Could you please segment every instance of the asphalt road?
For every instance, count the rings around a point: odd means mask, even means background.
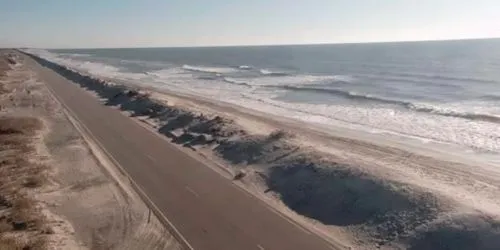
[[[191,157],[153,132],[141,126],[135,121],[112,108],[104,105],[88,92],[50,69],[43,66],[26,56],[30,66],[72,113],[79,122],[84,124],[93,136],[144,191],[151,200],[194,249],[225,250],[260,250],[264,249],[289,250],[319,250],[335,248],[319,236],[296,225],[279,215],[260,200],[250,195],[233,184],[231,180],[225,178],[201,162]]]

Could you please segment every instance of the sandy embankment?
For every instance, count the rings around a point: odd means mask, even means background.
[[[3,201],[0,205],[0,249],[20,249],[27,246],[37,249],[180,249],[171,235],[165,230],[154,216],[148,224],[148,210],[135,193],[128,187],[117,182],[104,167],[112,171],[112,166],[104,166],[105,162],[98,161],[81,135],[68,119],[63,109],[50,93],[44,83],[37,81],[36,75],[24,65],[23,57],[15,51],[0,51],[0,64],[4,63],[8,53],[14,62],[8,66],[0,77],[0,82],[2,89],[0,104],[2,108],[0,115],[0,125],[2,129],[13,121],[17,124],[35,124],[26,132],[15,132],[30,138],[22,139],[30,144],[24,155],[14,154],[10,163],[5,160],[0,164],[1,178],[7,173],[11,174],[9,186],[1,182],[0,193]],[[3,146],[8,138],[4,132],[9,130],[2,130],[0,137]],[[19,207],[19,199],[30,206]],[[24,179],[24,172],[34,173]],[[16,188],[16,193],[10,192],[8,188]],[[2,145],[2,157],[7,153]],[[18,217],[21,212],[30,216]],[[14,129],[18,129],[20,125],[13,125]],[[23,172],[12,172],[21,168]],[[16,228],[17,223],[25,226]]]
[[[500,177],[498,170],[487,166],[473,166],[422,155],[398,148],[350,138],[335,136],[308,129],[299,123],[281,121],[252,112],[186,96],[164,93],[149,93],[91,77],[41,59],[36,60],[53,69],[70,80],[95,93],[104,100],[105,105],[115,106],[139,119],[185,148],[187,152],[209,158],[233,174],[238,183],[282,212],[325,236],[357,248],[452,249],[495,249],[500,243],[499,201]]]

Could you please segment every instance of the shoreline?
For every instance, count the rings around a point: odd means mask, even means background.
[[[475,173],[471,166],[435,159],[392,147],[376,146],[370,143],[339,137],[322,138],[323,134],[315,134],[300,128],[301,124],[279,121],[269,124],[265,132],[253,133],[240,124],[241,113],[231,115],[232,110],[214,106],[204,110],[188,104],[184,97],[168,96],[162,98],[158,93],[150,93],[111,83],[76,72],[56,64],[47,62],[57,72],[106,99],[109,105],[116,106],[136,117],[148,117],[161,133],[170,137],[173,143],[187,147],[213,157],[215,161],[222,160],[234,171],[246,170],[239,181],[257,185],[257,194],[279,199],[298,216],[305,216],[309,222],[330,234],[337,236],[365,241],[353,243],[363,247],[397,248],[401,244],[416,246],[431,244],[433,235],[453,231],[451,225],[468,219],[468,214],[479,221],[485,221],[486,229],[479,225],[475,230],[488,231],[487,227],[496,223],[494,218],[487,220],[500,204],[490,203],[489,213],[474,215],[475,208],[469,209],[466,200],[475,198],[474,190],[458,189],[462,184],[447,182],[450,177],[464,178],[469,175],[494,187],[499,174],[491,169],[483,169],[483,173]],[[457,191],[467,196],[463,204],[453,197]],[[324,151],[319,151],[312,147],[314,143],[324,144]],[[452,207],[458,204],[466,213],[461,213]],[[487,196],[490,190],[486,187],[477,186],[486,192],[481,196]],[[339,220],[339,216],[350,217],[350,221]],[[371,200],[372,195],[381,201]],[[304,139],[311,139],[308,146]],[[269,120],[263,119],[264,127]],[[343,211],[349,207],[354,211]],[[341,199],[341,203],[336,202],[337,197]],[[250,159],[248,153],[254,154]],[[395,209],[396,213],[389,211]]]
[[[330,126],[313,123],[308,123],[301,120],[278,116],[272,116],[272,114],[224,102],[185,93],[176,93],[169,90],[156,87],[138,85],[136,84],[110,78],[101,78],[111,82],[116,82],[132,88],[143,89],[151,92],[153,98],[159,100],[173,98],[184,99],[199,106],[205,105],[210,107],[214,110],[221,110],[225,114],[247,117],[247,120],[255,119],[263,123],[272,124],[273,127],[286,127],[287,129],[315,136],[319,138],[324,137],[334,140],[350,140],[361,143],[367,143],[371,144],[375,147],[380,147],[397,148],[435,158],[442,160],[473,165],[477,164],[486,165],[493,168],[500,164],[500,154],[493,152],[485,152],[471,151],[471,149],[454,144],[436,141],[426,138],[421,138],[384,131],[379,132],[369,131],[365,129],[355,129],[342,126]],[[253,128],[243,125],[248,130]]]
[[[41,50],[32,52],[54,62],[113,81],[137,87],[179,92],[200,98],[209,98],[216,102],[226,102],[229,106],[234,105],[266,112],[268,116],[279,116],[302,121],[325,131],[342,128],[343,131],[329,131],[339,135],[346,131],[350,132],[349,137],[357,136],[359,131],[366,135],[361,140],[372,138],[371,142],[388,141],[392,144],[412,144],[413,150],[429,151],[427,147],[435,147],[434,157],[451,150],[455,152],[453,158],[459,157],[464,159],[467,154],[472,160],[485,162],[484,158],[488,157],[490,162],[496,165],[500,163],[497,137],[488,136],[497,134],[495,108],[489,106],[497,98],[486,94],[478,99],[487,101],[483,109],[474,101],[464,100],[464,105],[460,105],[463,100],[442,102],[423,99],[406,99],[400,95],[370,94],[369,88],[362,92],[364,84],[357,84],[365,81],[363,74],[356,77],[350,74],[310,73],[314,71],[293,72],[285,76],[268,76],[273,70],[267,70],[265,66],[236,66],[244,62],[223,66],[215,64],[211,67],[200,62],[193,61],[171,65],[162,65],[158,62],[151,64],[146,61],[130,61],[116,62],[112,54],[108,63],[95,58],[88,61],[75,51],[61,54]],[[476,78],[448,78],[444,75],[444,80],[437,76],[438,86],[449,86],[440,81],[456,80],[460,82]],[[354,91],[347,97],[334,94],[337,90],[344,94],[348,88]],[[94,52],[90,50],[87,55],[91,59]],[[301,91],[316,89],[314,93]],[[288,87],[299,88],[300,93]],[[390,101],[380,103],[379,98]],[[398,143],[401,139],[409,141],[404,143]],[[425,79],[429,76],[417,74]],[[364,97],[359,100],[354,96]]]

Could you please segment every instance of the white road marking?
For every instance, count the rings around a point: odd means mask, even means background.
[[[154,162],[156,162],[156,161],[152,156],[145,154],[147,158]]]
[[[185,186],[186,190],[193,194],[194,196],[199,197],[199,193],[198,195],[194,190],[187,186],[186,187]]]
[[[258,244],[257,243],[257,247],[261,250],[265,250],[265,248]]]

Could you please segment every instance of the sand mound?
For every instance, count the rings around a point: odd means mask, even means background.
[[[219,156],[233,164],[241,164],[246,167],[250,164],[265,164],[274,162],[297,151],[300,148],[288,144],[283,140],[287,135],[282,131],[276,131],[267,136],[248,135],[230,138],[231,139],[221,140],[217,147],[213,148]]]
[[[451,249],[455,250],[478,249],[484,249],[491,250],[500,248],[500,222],[486,216],[477,214],[468,214],[464,215],[451,216],[428,225],[427,229],[420,232],[413,238],[409,242],[409,249],[413,250],[422,249],[433,249],[440,250]]]
[[[34,57],[41,64],[53,69],[84,88],[94,91],[105,100],[106,105],[116,106],[134,116],[146,116],[155,121],[158,132],[172,138],[172,142],[190,147],[201,147],[211,151],[237,170],[249,168],[258,169],[264,177],[268,192],[276,193],[287,206],[297,213],[325,224],[343,228],[365,243],[374,243],[394,249],[403,245],[412,249],[492,249],[499,244],[499,223],[480,214],[443,220],[452,210],[453,202],[407,184],[386,180],[379,176],[374,176],[363,171],[359,167],[318,152],[292,144],[289,138],[294,136],[279,130],[265,136],[248,134],[230,120],[217,116],[210,117],[151,99],[148,94],[117,84],[106,82],[77,72],[62,66]],[[242,174],[235,179],[245,178]]]
[[[402,233],[413,229],[418,225],[434,217],[437,213],[438,203],[432,195],[413,190],[401,183],[386,183],[341,164],[333,162],[319,162],[309,159],[310,156],[301,156],[288,159],[271,168],[268,181],[269,189],[281,194],[283,201],[290,207],[301,214],[318,220],[326,224],[344,226],[365,224],[370,225],[378,225],[377,230],[384,234],[397,233]]]

